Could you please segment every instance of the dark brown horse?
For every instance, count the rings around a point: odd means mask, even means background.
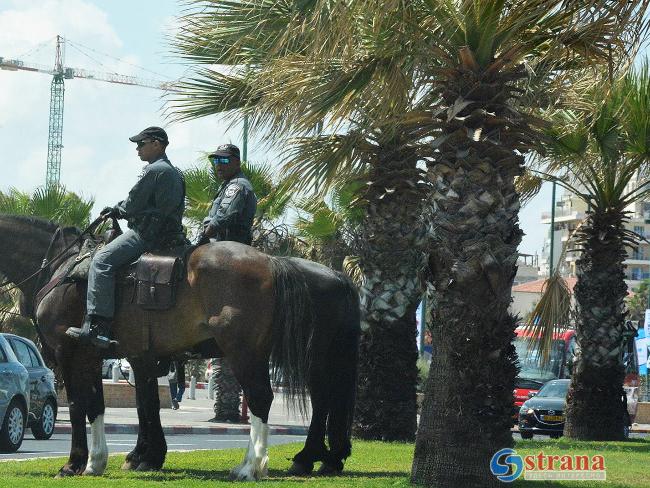
[[[359,327],[359,305],[356,290],[344,276],[316,263],[300,259],[271,257],[244,245],[232,242],[219,242],[198,247],[189,255],[187,279],[179,285],[176,307],[167,311],[143,311],[125,295],[118,303],[113,331],[120,347],[109,354],[113,357],[127,357],[134,369],[139,421],[139,433],[136,448],[127,455],[124,469],[155,470],[162,468],[166,454],[166,445],[160,421],[157,382],[157,361],[199,347],[218,350],[228,358],[248,400],[251,413],[250,441],[244,461],[230,472],[233,479],[258,479],[267,473],[268,414],[273,397],[269,374],[269,363],[289,384],[288,390],[291,397],[304,404],[306,389],[311,396],[312,418],[305,446],[294,458],[291,474],[309,474],[315,462],[322,461],[321,473],[340,472],[351,451],[350,434],[355,391]],[[103,354],[88,345],[79,345],[65,336],[65,329],[81,324],[85,306],[85,284],[66,282],[53,289],[34,307],[35,296],[51,276],[25,279],[40,267],[45,255],[55,256],[73,242],[80,232],[74,228],[57,232],[56,224],[35,218],[0,215],[0,272],[19,285],[25,297],[26,313],[36,319],[44,349],[49,349],[61,369],[69,402],[72,431],[72,445],[69,459],[58,475],[103,474],[108,456],[103,423],[104,406],[100,366]],[[85,427],[86,417],[91,424],[92,444],[89,453]]]

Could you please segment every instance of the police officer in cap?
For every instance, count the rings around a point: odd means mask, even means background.
[[[208,215],[203,222],[203,231],[199,239],[199,244],[207,242],[212,238],[219,241],[235,241],[249,245],[252,240],[251,230],[256,210],[257,199],[250,182],[241,169],[240,152],[238,146],[227,144],[219,147],[208,156],[217,174],[223,181],[212,204]]]
[[[110,333],[114,312],[115,274],[120,267],[134,261],[145,252],[186,241],[181,223],[184,210],[185,188],[183,177],[179,170],[172,165],[166,155],[166,148],[169,142],[166,132],[161,127],[149,127],[129,139],[136,144],[138,156],[147,163],[139,180],[129,193],[127,199],[112,207],[107,207],[99,214],[105,219],[113,217],[127,220],[129,230],[109,243],[96,253],[91,262],[88,280],[87,303],[87,315],[82,328],[69,328],[66,333],[72,338],[89,341],[98,348],[106,348],[117,342],[111,340]]]

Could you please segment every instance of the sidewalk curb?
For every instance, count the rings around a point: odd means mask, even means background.
[[[250,431],[250,426],[246,425],[229,427],[213,426],[203,426],[199,427],[188,425],[175,425],[173,426],[163,426],[163,431],[165,435],[248,435]],[[307,435],[308,427],[304,426],[269,426],[269,435]],[[105,434],[137,434],[139,425],[135,424],[105,424]],[[73,427],[69,424],[55,425],[54,434],[70,434]],[[86,430],[90,434],[90,426],[87,425]]]
[[[165,435],[248,435],[250,431],[250,425],[245,425],[228,427],[214,426],[203,426],[199,427],[188,425],[175,425],[173,426],[163,426],[163,431]],[[308,427],[304,426],[269,426],[269,435],[307,435],[308,431]],[[138,425],[134,424],[105,424],[105,432],[108,434],[138,434]],[[54,434],[70,434],[73,427],[69,424],[55,425]],[[632,428],[631,433],[650,433],[650,428]],[[87,433],[90,433],[90,426],[87,426]],[[513,434],[519,431],[515,429],[512,429]]]

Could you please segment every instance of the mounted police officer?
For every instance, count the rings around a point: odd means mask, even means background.
[[[251,230],[257,204],[257,199],[250,182],[241,169],[240,152],[238,146],[227,144],[219,147],[208,156],[214,168],[217,176],[224,181],[218,190],[207,217],[203,220],[203,231],[199,239],[199,243],[205,243],[212,238],[218,241],[235,241],[250,245],[252,240]]]
[[[250,182],[241,169],[240,152],[238,146],[227,144],[219,147],[208,156],[218,177],[224,181],[219,188],[207,216],[203,222],[203,231],[199,239],[199,244],[207,243],[212,239],[219,241],[235,241],[250,245],[252,240],[251,228],[256,211],[257,199]],[[212,378],[215,385],[219,385],[221,391],[215,400],[214,408],[215,416],[214,421],[237,421],[239,417],[240,393],[241,389],[229,365],[221,359],[212,359]]]
[[[129,138],[136,146],[139,158],[149,163],[144,169],[140,179],[130,191],[127,199],[112,207],[106,207],[100,214],[104,219],[113,218],[127,219],[129,230],[112,241],[95,254],[91,263],[88,279],[87,304],[87,316],[82,328],[69,328],[66,333],[76,339],[88,340],[98,348],[108,348],[111,344],[110,333],[115,307],[115,274],[119,268],[134,261],[145,252],[172,245],[176,245],[185,241],[184,231],[181,223],[184,210],[185,188],[183,177],[179,170],[172,165],[166,155],[166,148],[169,142],[166,132],[161,127],[148,127],[138,134]]]

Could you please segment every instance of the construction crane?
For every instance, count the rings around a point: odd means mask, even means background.
[[[46,186],[58,185],[60,178],[62,142],[63,138],[64,80],[78,78],[121,84],[146,87],[163,90],[171,90],[171,83],[155,80],[149,80],[131,76],[112,73],[106,73],[68,67],[64,66],[65,41],[62,36],[56,35],[56,51],[54,69],[39,65],[26,63],[20,60],[0,58],[0,69],[12,71],[28,71],[52,75],[49,120],[49,128],[46,179]]]

